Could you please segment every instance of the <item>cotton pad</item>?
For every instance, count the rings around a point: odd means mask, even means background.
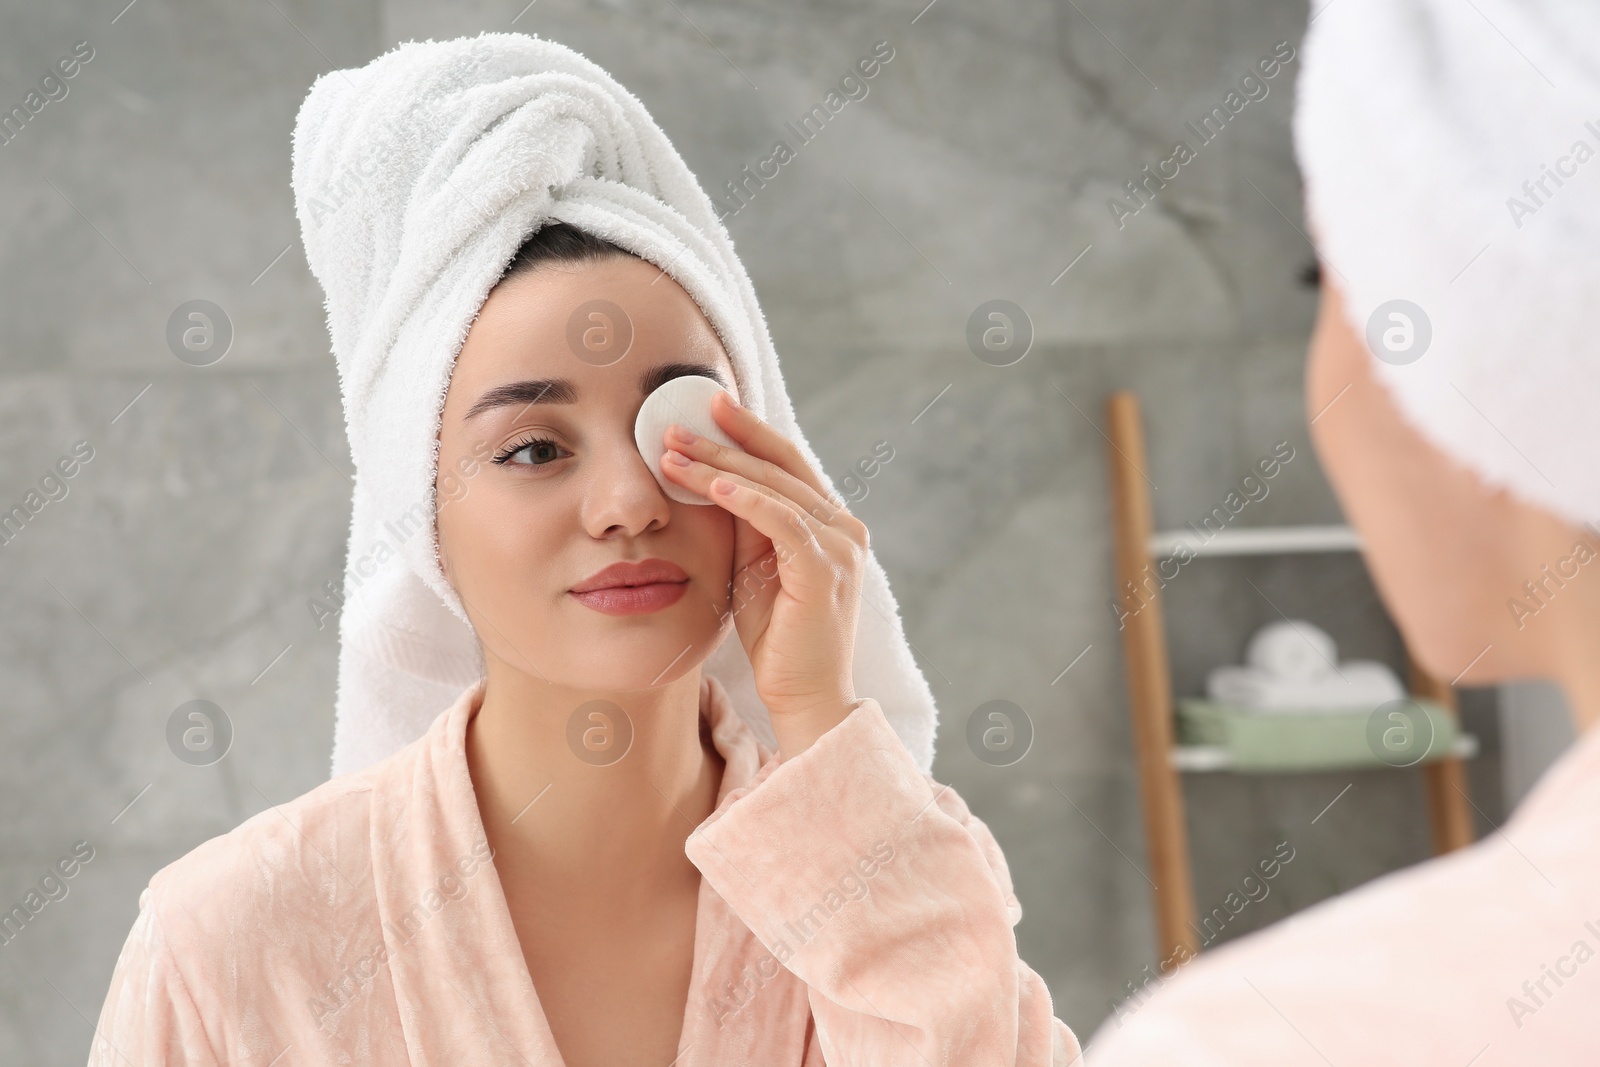
[[[712,501],[669,480],[662,471],[660,461],[668,446],[665,441],[666,430],[674,423],[686,426],[702,436],[719,444],[743,451],[716,423],[711,407],[712,397],[719,392],[730,392],[714,379],[699,375],[687,375],[669,380],[646,397],[636,418],[635,431],[636,445],[652,473],[669,498],[681,503],[712,506]]]

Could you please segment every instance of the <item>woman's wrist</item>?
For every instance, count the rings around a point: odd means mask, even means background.
[[[859,702],[853,695],[846,699],[835,699],[799,710],[774,711],[769,714],[778,748],[780,762],[789,760],[806,750],[819,738],[845,719]]]

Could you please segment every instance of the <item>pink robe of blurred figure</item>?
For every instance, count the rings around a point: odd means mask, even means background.
[[[1504,825],[1470,847],[1379,878],[1256,933],[1202,952],[1156,988],[1130,996],[1102,1026],[1085,1050],[1088,1067],[1347,1067],[1556,1067],[1600,1064],[1600,728],[1590,728],[1543,776]],[[1319,828],[1306,825],[1298,849],[1309,850]]]

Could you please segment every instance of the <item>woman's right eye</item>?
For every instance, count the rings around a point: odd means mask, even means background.
[[[507,448],[494,458],[495,464],[508,465],[544,466],[561,457],[555,453],[560,450],[560,446],[553,440],[548,438],[534,438],[521,441]],[[524,453],[529,453],[529,459],[512,463],[513,458]]]

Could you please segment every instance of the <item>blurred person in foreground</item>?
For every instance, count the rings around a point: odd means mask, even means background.
[[[1436,676],[1470,686],[1527,678],[1551,679],[1563,689],[1579,736],[1502,826],[1471,847],[1389,875],[1196,958],[1105,1022],[1085,1051],[1090,1067],[1133,1065],[1551,1065],[1600,1063],[1600,730],[1600,422],[1600,363],[1591,319],[1600,214],[1600,7],[1582,3],[1431,0],[1333,0],[1315,9],[1304,47],[1293,131],[1324,296],[1309,348],[1306,401],[1314,443],[1350,521],[1360,533],[1376,586],[1418,660]]]

